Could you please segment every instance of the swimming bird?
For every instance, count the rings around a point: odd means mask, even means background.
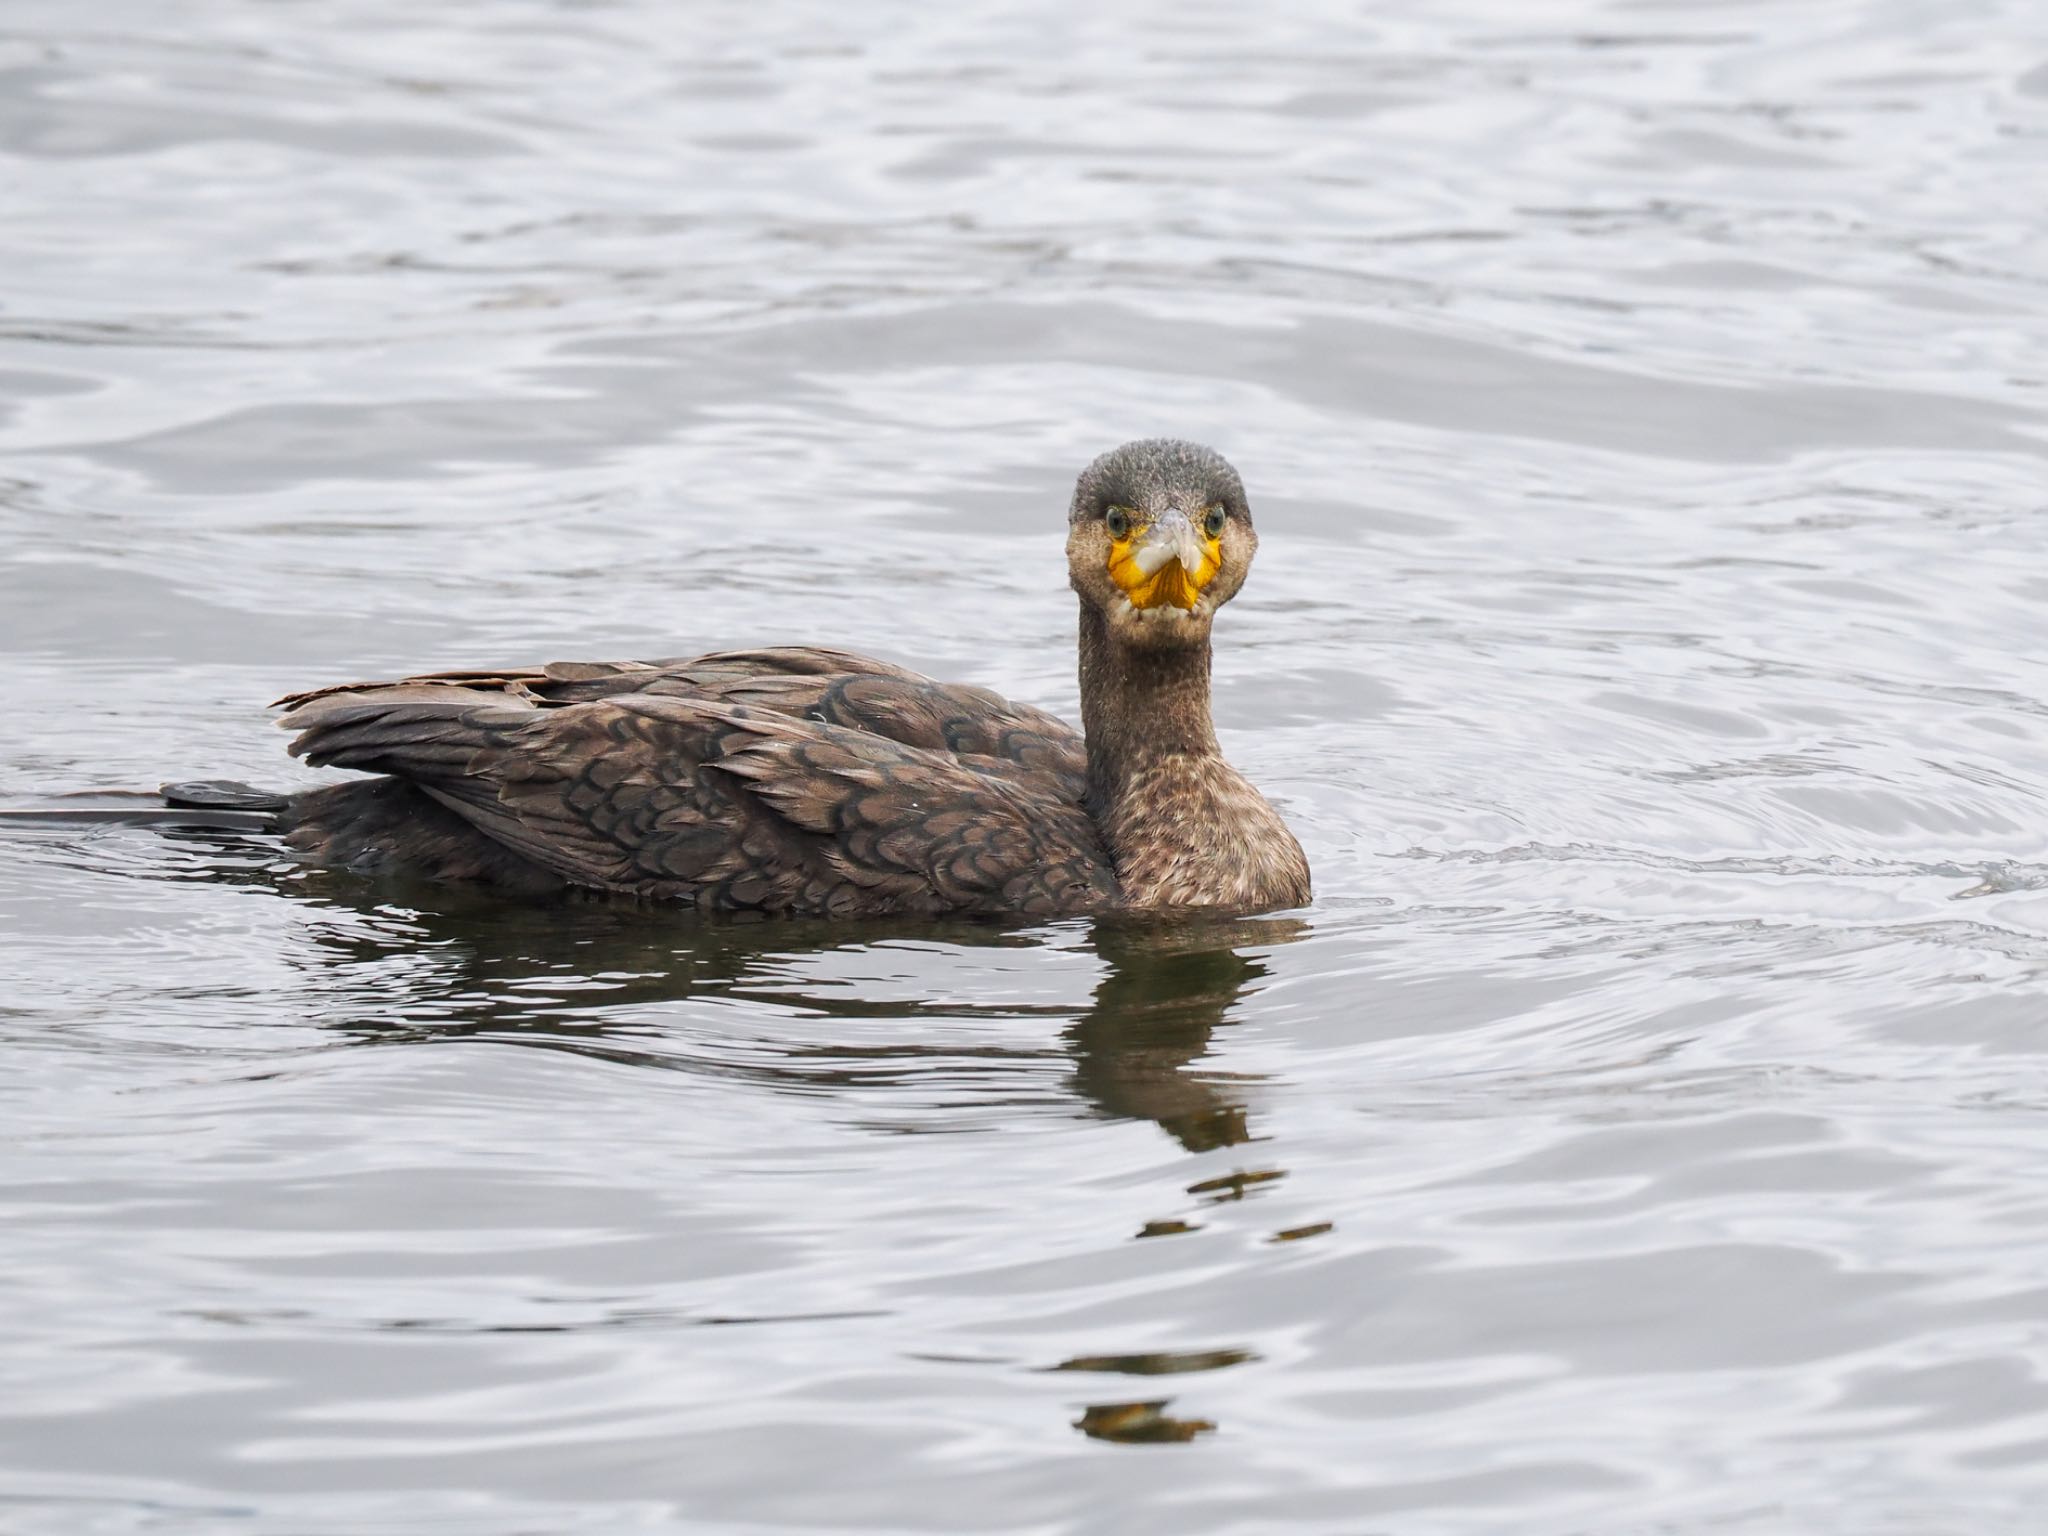
[[[1082,733],[1044,711],[845,651],[792,646],[650,662],[560,663],[321,688],[280,699],[295,756],[373,775],[269,802],[290,846],[312,861],[362,872],[484,882],[531,895],[583,889],[692,904],[701,910],[843,917],[941,913],[1038,916],[1129,909],[1273,910],[1306,903],[1311,883],[1305,855],[1275,809],[1221,754],[1210,715],[1211,629],[1216,612],[1243,587],[1258,541],[1239,474],[1216,452],[1186,442],[1148,439],[1106,452],[1079,475],[1069,510],[1066,555],[1078,603]],[[237,806],[237,790],[167,789],[175,804]]]

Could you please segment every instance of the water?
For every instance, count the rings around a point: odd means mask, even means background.
[[[719,929],[597,904],[539,911],[298,871],[264,840],[77,827],[0,835],[0,1526],[11,1533],[1032,1532],[2006,1533],[2038,1530],[2048,1456],[2048,725],[2044,713],[2048,35],[2030,3],[1393,3],[1366,8],[733,5],[12,2],[1,12],[0,797],[218,775],[298,783],[261,706],[286,689],[423,667],[825,640],[1074,710],[1060,520],[1073,472],[1116,440],[1165,431],[1215,443],[1245,472],[1265,547],[1218,640],[1225,746],[1293,820],[1317,870],[1313,909],[1241,925]]]

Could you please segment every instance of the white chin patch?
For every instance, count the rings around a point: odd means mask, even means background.
[[[1119,595],[1117,612],[1120,617],[1130,617],[1143,624],[1158,627],[1166,627],[1182,621],[1191,621],[1207,612],[1207,604],[1200,600],[1193,609],[1184,609],[1171,604],[1160,604],[1150,608],[1141,609],[1132,604],[1127,596]]]

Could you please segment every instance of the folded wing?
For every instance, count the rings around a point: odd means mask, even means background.
[[[546,880],[727,910],[833,914],[976,912],[1047,915],[1116,905],[1117,885],[1093,824],[1081,806],[1086,757],[1076,733],[1054,718],[979,689],[948,686],[851,653],[782,648],[651,663],[594,663],[427,676],[390,684],[319,690],[285,700],[295,755],[396,778],[490,844],[468,862],[493,869],[509,860]],[[350,825],[350,803],[327,794],[293,838],[307,852],[363,863],[364,825]]]

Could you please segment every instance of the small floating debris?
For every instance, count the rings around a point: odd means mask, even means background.
[[[1287,1175],[1285,1170],[1269,1169],[1268,1170],[1238,1171],[1229,1175],[1202,1181],[1187,1187],[1187,1193],[1212,1196],[1217,1202],[1242,1199],[1251,1187],[1284,1179]]]
[[[1170,1418],[1163,1411],[1172,1399],[1154,1401],[1093,1405],[1086,1408],[1081,1418],[1073,1422],[1073,1427],[1093,1438],[1120,1443],[1170,1443],[1191,1441],[1199,1435],[1215,1431],[1216,1425],[1211,1420]]]

